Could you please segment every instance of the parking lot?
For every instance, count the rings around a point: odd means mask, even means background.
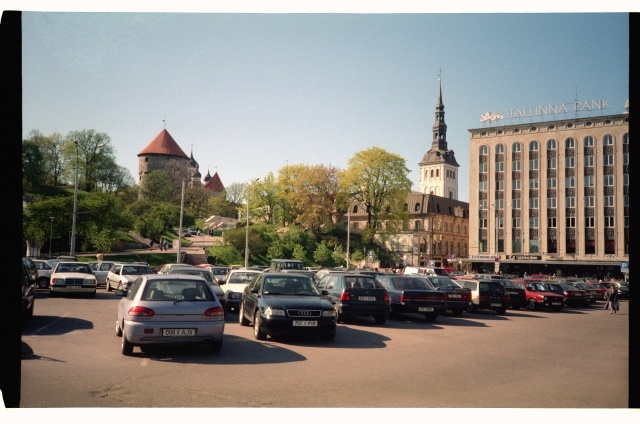
[[[254,340],[251,328],[241,327],[234,313],[227,314],[223,349],[217,356],[200,349],[167,348],[147,355],[136,350],[132,357],[122,356],[114,328],[117,297],[99,288],[96,299],[57,297],[51,299],[46,291],[38,291],[34,317],[24,328],[23,341],[34,353],[22,361],[21,408],[115,407],[346,408],[627,408],[629,404],[629,328],[628,301],[622,301],[620,312],[614,316],[603,310],[604,302],[585,308],[566,308],[560,313],[511,309],[502,317],[488,310],[459,316],[443,315],[430,324],[420,315],[407,315],[378,326],[373,319],[364,318],[339,326],[335,340],[269,340],[262,342]]]

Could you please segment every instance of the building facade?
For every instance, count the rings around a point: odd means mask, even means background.
[[[519,274],[537,272],[548,274],[607,276],[620,277],[620,269],[629,258],[629,116],[626,112],[621,114],[551,120],[526,124],[500,125],[470,130],[470,182],[469,207],[470,253],[466,261],[479,271],[499,271]]]

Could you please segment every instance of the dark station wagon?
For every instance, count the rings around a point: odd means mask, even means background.
[[[444,292],[438,291],[430,284],[421,277],[410,275],[386,275],[378,277],[378,281],[383,285],[389,294],[390,300],[390,314],[407,313],[414,313],[423,314],[427,321],[431,322],[447,310],[446,295]]]

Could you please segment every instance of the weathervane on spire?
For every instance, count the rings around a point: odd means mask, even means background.
[[[166,115],[165,115],[162,120],[163,124],[163,126],[166,130]]]
[[[441,69],[439,69],[438,75],[439,83],[441,80]]]

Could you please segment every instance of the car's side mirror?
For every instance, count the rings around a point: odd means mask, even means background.
[[[115,291],[115,296],[119,296],[122,297],[126,295],[126,291],[122,289],[119,289]]]
[[[253,287],[252,289],[251,287],[251,292],[253,293],[257,293],[259,292],[259,288],[257,287]]]
[[[322,290],[321,293],[322,295],[326,296],[330,294],[328,290]]]

